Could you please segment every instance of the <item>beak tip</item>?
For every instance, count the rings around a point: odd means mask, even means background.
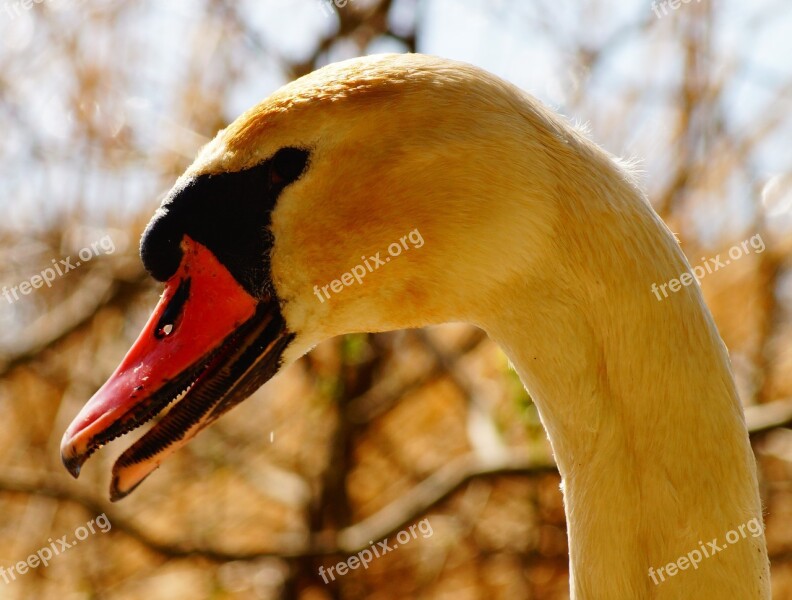
[[[61,457],[63,464],[68,472],[76,479],[80,476],[81,468],[87,458],[87,455],[83,453],[78,453],[75,447],[70,444],[64,444],[61,448]]]
[[[78,479],[80,474],[83,461],[78,457],[68,457],[62,454],[62,461],[65,467],[70,474],[76,479]]]
[[[128,492],[123,492],[117,489],[113,486],[111,486],[109,496],[110,501],[114,503],[120,501],[128,495]]]
[[[133,492],[142,482],[145,477],[136,482],[130,487],[127,489],[122,489],[119,474],[114,473],[111,483],[109,493],[110,501],[115,503],[123,499]]]

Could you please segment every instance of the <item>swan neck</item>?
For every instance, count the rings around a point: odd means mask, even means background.
[[[571,585],[574,598],[769,598],[769,576],[755,463],[724,344],[696,284],[667,299],[657,300],[650,288],[690,270],[675,240],[638,192],[614,183],[611,195],[586,198],[587,206],[570,209],[564,227],[557,228],[555,254],[546,273],[532,273],[497,290],[497,320],[484,325],[492,337],[502,345],[534,401],[548,434],[563,482],[571,561]],[[723,549],[701,559],[693,569],[689,564],[713,539]]]

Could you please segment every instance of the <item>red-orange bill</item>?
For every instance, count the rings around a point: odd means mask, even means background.
[[[293,336],[287,332],[276,303],[268,297],[257,299],[250,295],[206,247],[185,235],[181,245],[183,255],[178,271],[166,282],[165,291],[139,337],[116,370],[84,407],[66,431],[61,446],[62,459],[68,470],[77,478],[83,464],[97,448],[153,419],[174,400],[179,400],[156,425],[120,456],[114,466],[110,498],[118,501],[130,492],[166,458],[227,410],[243,400],[277,372],[283,351]]]

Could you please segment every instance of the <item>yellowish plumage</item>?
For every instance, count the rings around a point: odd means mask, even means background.
[[[657,585],[647,574],[709,541],[761,515],[754,462],[725,349],[696,286],[687,287],[660,303],[650,291],[651,284],[664,282],[689,269],[684,256],[629,174],[618,162],[522,91],[471,65],[418,55],[372,56],[332,65],[291,83],[239,118],[207,145],[186,175],[239,170],[264,160],[286,145],[311,149],[311,164],[303,177],[284,191],[273,214],[272,276],[288,327],[298,335],[284,358],[290,363],[323,339],[343,333],[386,330],[463,320],[483,327],[506,351],[541,411],[564,481],[574,598],[590,600],[633,599],[769,599],[768,565],[763,535],[747,538]],[[426,243],[321,303],[313,292],[417,227]]]

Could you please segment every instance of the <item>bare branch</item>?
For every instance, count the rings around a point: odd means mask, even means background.
[[[153,552],[169,558],[200,557],[214,562],[245,561],[269,557],[291,559],[353,554],[368,547],[371,541],[380,540],[409,524],[441,502],[471,480],[513,474],[536,476],[557,472],[553,463],[533,461],[522,454],[511,454],[497,461],[486,461],[472,454],[460,457],[415,486],[403,496],[363,521],[335,532],[321,532],[310,536],[300,535],[285,537],[272,549],[265,549],[248,552],[238,552],[221,548],[196,546],[179,541],[164,541],[151,536],[131,520],[123,516],[108,503],[97,499],[70,486],[29,477],[0,476],[0,492],[19,493],[74,503],[84,508],[93,515],[105,513],[115,529],[135,540]]]

